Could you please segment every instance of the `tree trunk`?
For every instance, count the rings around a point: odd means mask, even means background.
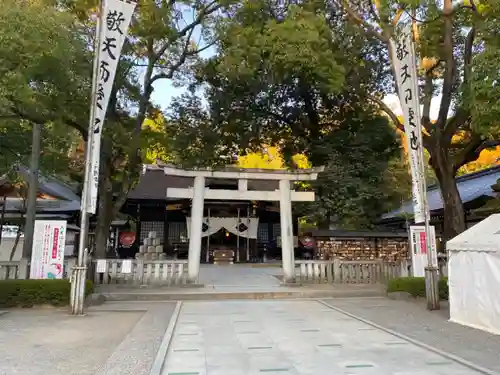
[[[36,210],[37,196],[39,184],[39,166],[41,151],[41,136],[42,127],[39,123],[34,123],[32,133],[32,145],[31,152],[30,171],[28,188],[26,217],[24,225],[24,237],[22,258],[31,259],[31,256],[33,244],[34,228],[36,217]]]
[[[109,174],[110,170],[107,165],[104,168],[104,173],[100,173],[99,191],[99,201],[97,221],[95,235],[95,257],[100,258],[107,258],[107,253],[108,247],[107,247],[111,223],[113,219],[114,214],[113,210],[114,206],[113,201],[113,194],[112,185]]]
[[[113,206],[112,195],[108,194],[104,194],[100,196],[99,209],[99,213],[97,218],[97,222],[95,234],[95,258],[108,258],[108,241],[111,224],[113,217]]]
[[[439,183],[440,188],[443,201],[444,215],[444,221],[443,240],[446,241],[454,237],[462,232],[466,229],[465,218],[465,214],[462,201],[458,189],[455,178],[455,172],[442,148],[437,148],[436,152],[432,152],[432,165]]]
[[[16,252],[20,239],[22,232],[22,228],[21,224],[20,224],[17,231],[15,240],[12,248],[11,251],[9,259],[11,261],[13,261],[14,256]]]
[[[19,243],[21,235],[24,229],[24,221],[26,209],[26,199],[23,198],[22,209],[20,217],[20,221],[16,235],[16,236],[10,255],[9,260],[12,261],[13,259]],[[23,256],[20,257],[23,258]]]

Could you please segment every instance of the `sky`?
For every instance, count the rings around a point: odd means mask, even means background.
[[[154,93],[153,91],[152,99],[154,103],[160,105],[162,109],[166,109],[175,97],[181,95],[186,92],[186,88],[180,87],[174,87],[170,81],[165,80],[161,80],[156,82]],[[384,98],[384,102],[388,105],[390,109],[398,115],[402,115],[402,111],[399,100],[395,94],[389,94]],[[431,103],[431,111],[430,116],[432,120],[437,119],[441,97],[441,95],[434,97]]]

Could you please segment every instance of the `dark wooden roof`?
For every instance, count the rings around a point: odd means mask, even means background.
[[[147,169],[144,174],[141,174],[139,182],[126,198],[134,200],[166,200],[166,188],[188,188],[193,186],[193,177],[183,177],[179,176],[165,175],[163,169]],[[279,185],[279,181],[261,180],[250,180],[248,183],[248,190],[255,190],[272,191],[278,189]],[[207,181],[207,186],[216,185],[223,185],[230,186],[237,190],[237,180],[215,179],[208,178]]]
[[[193,185],[193,178],[174,176],[166,176],[163,170],[160,169],[156,170],[148,170],[143,174],[141,174],[139,182],[129,194],[127,198],[137,200],[143,199],[162,200],[166,200],[166,189],[170,187],[175,188],[187,188]]]
[[[490,168],[460,176],[455,179],[460,196],[465,207],[468,203],[473,202],[479,199],[487,200],[492,199],[498,196],[497,192],[493,191],[492,187],[500,178],[500,166],[495,166]],[[433,185],[428,187],[427,192],[428,205],[432,215],[441,213],[444,207],[441,192],[438,185]],[[399,208],[381,216],[381,222],[389,222],[395,220],[405,220],[405,215],[413,215],[413,201],[407,201]],[[481,207],[485,202],[479,202]]]

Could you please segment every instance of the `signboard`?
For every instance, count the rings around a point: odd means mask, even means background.
[[[30,279],[62,279],[64,274],[63,271],[66,236],[67,221],[43,220],[35,220],[31,262]]]
[[[410,238],[412,261],[413,277],[425,277],[425,268],[428,264],[426,240],[425,226],[410,226]],[[434,226],[429,227],[431,236],[429,245],[432,255],[432,260],[433,266],[438,267],[436,239]]]
[[[107,265],[107,261],[104,259],[99,259],[97,260],[96,271],[98,273],[105,273],[106,271]]]
[[[128,259],[122,261],[121,269],[121,273],[125,274],[126,273],[132,273],[132,260]]]

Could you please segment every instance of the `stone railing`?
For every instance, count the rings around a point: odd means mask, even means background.
[[[26,279],[28,275],[28,261],[0,261],[0,280],[24,279]]]
[[[327,283],[350,284],[361,284],[384,283],[391,278],[403,276],[408,276],[408,265],[406,261],[398,262],[366,261],[343,261],[339,260],[323,261],[316,260],[302,261],[296,261],[296,266],[298,266],[297,281],[307,283]]]
[[[89,265],[87,273],[87,278],[93,280],[96,285],[111,284],[140,285],[177,285],[187,283],[187,261],[163,260],[131,260],[129,272],[123,272],[122,265],[124,260],[116,259],[105,259],[105,266],[104,270],[97,268],[98,260],[93,260]],[[24,260],[19,261],[0,261],[0,280],[21,279],[27,279],[29,276],[29,263]],[[76,258],[69,258],[64,260],[64,279],[70,279],[73,267],[76,265]],[[103,263],[101,260],[101,267]]]
[[[106,259],[104,260],[93,260],[91,274],[93,274],[93,278],[95,285],[117,284],[131,285],[178,285],[187,283],[187,261],[183,260],[128,260],[130,267],[123,267],[125,260],[115,259]],[[104,270],[102,267],[105,260]]]

